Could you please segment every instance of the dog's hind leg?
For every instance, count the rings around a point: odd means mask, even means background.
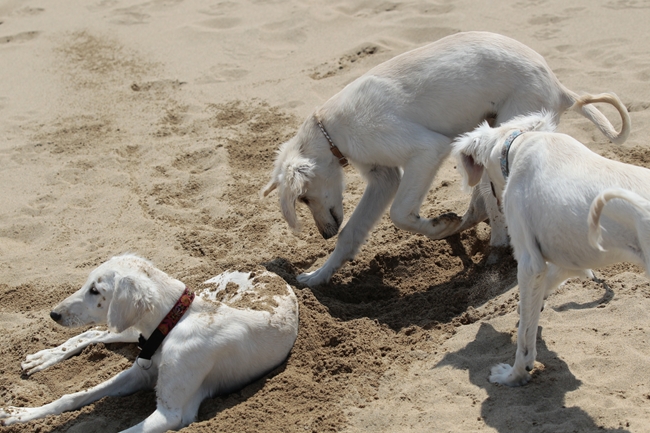
[[[77,409],[107,396],[122,396],[131,394],[139,390],[153,387],[156,369],[144,370],[135,364],[129,369],[121,372],[112,378],[90,389],[71,394],[64,395],[59,399],[40,407],[10,407],[0,410],[0,424],[7,425],[43,418],[49,415],[57,415],[64,412]]]
[[[26,360],[21,365],[22,369],[25,374],[30,375],[54,365],[79,353],[86,347],[92,344],[101,343],[134,343],[138,341],[138,332],[130,328],[121,333],[114,333],[106,330],[92,329],[71,338],[61,345],[57,347],[49,349],[45,349],[33,354],[26,356]]]
[[[370,231],[377,223],[393,198],[399,186],[401,173],[398,167],[374,167],[365,174],[367,185],[362,197],[347,223],[339,235],[335,249],[322,267],[313,272],[301,274],[297,277],[298,281],[309,286],[315,286],[328,282],[332,275],[342,266],[345,261],[351,260],[355,257]]]

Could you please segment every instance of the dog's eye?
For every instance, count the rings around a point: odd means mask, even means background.
[[[90,294],[95,295],[99,295],[99,292],[94,285],[92,286],[91,287],[89,291]]]
[[[305,197],[300,197],[299,200],[303,203],[308,206],[310,202],[308,201],[310,200]]]

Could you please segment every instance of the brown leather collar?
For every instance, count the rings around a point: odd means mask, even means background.
[[[339,162],[342,167],[346,167],[349,163],[346,157],[342,154],[338,148],[333,142],[329,135],[326,131],[321,121],[315,116],[316,121],[320,129],[330,145],[330,149],[333,155],[337,158]]]

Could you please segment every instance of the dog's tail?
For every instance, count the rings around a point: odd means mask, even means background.
[[[603,209],[609,200],[614,199],[620,199],[625,200],[636,207],[645,214],[647,218],[650,218],[650,201],[631,191],[619,188],[610,188],[601,192],[592,202],[588,217],[589,232],[588,237],[589,244],[593,247],[601,251],[605,251],[601,244],[602,242],[602,230],[600,224],[600,217]]]
[[[616,144],[622,144],[626,140],[630,133],[631,123],[627,109],[617,96],[612,93],[604,93],[596,95],[588,95],[579,96],[569,91],[573,104],[570,109],[574,110],[593,122],[604,135],[612,142]],[[605,115],[592,105],[590,105],[596,103],[607,103],[615,107],[620,114],[622,123],[620,132],[617,132]]]

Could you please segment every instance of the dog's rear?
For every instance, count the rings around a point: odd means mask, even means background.
[[[589,230],[589,235],[588,239],[591,246],[605,252],[605,250],[602,245],[602,228],[600,222],[602,212],[610,200],[617,199],[624,200],[634,206],[640,211],[640,215],[636,216],[636,226],[638,231],[637,236],[640,241],[641,246],[646,246],[650,249],[650,202],[635,192],[620,188],[610,188],[601,192],[593,201],[590,207],[588,220]],[[608,208],[612,212],[629,214],[629,210],[620,206],[615,207],[611,204]],[[647,270],[649,265],[646,265]]]

